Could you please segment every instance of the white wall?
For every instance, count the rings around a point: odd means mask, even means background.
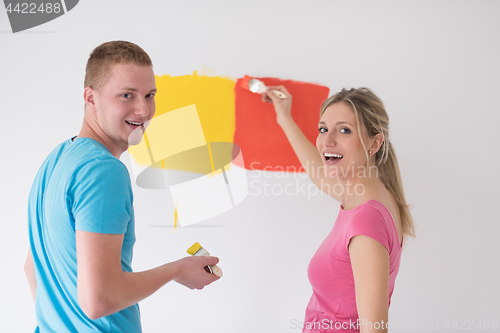
[[[0,330],[7,332],[30,332],[36,327],[33,305],[22,269],[28,247],[26,215],[27,196],[33,179],[44,158],[58,143],[79,132],[83,113],[82,89],[86,59],[93,48],[102,42],[119,39],[133,41],[145,49],[153,59],[156,74],[186,75],[207,66],[217,75],[240,77],[246,74],[321,83],[335,92],[343,87],[369,86],[385,101],[391,120],[392,140],[398,152],[408,202],[414,205],[418,237],[406,246],[391,305],[390,319],[395,324],[423,325],[419,331],[429,331],[428,325],[437,323],[442,331],[447,320],[478,324],[479,320],[500,320],[500,290],[498,201],[500,197],[498,167],[500,108],[497,101],[500,88],[500,26],[498,1],[216,1],[110,1],[82,0],[71,12],[51,22],[22,33],[11,34],[5,12],[0,9],[0,103],[2,127],[1,188],[0,200],[3,232],[1,238]],[[140,304],[144,332],[300,332],[291,328],[290,320],[302,321],[311,290],[306,274],[307,263],[332,226],[340,204],[323,195],[258,195],[251,187],[249,197],[233,210],[194,227],[174,230],[163,226],[171,222],[173,210],[168,193],[134,188],[138,238],[133,265],[135,270],[143,270],[184,256],[186,248],[197,240],[221,260],[224,278],[201,291],[191,291],[173,282]],[[282,179],[249,171],[249,181],[274,184],[310,184],[309,180],[291,175]],[[150,209],[163,203],[163,209]]]

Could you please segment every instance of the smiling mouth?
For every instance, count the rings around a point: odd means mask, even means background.
[[[137,127],[141,126],[143,123],[133,122],[125,120],[126,123]]]
[[[326,161],[335,161],[339,160],[343,158],[343,155],[335,153],[332,153],[326,152],[322,155],[324,155]]]

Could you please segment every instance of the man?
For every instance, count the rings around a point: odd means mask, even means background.
[[[173,280],[191,289],[201,289],[219,278],[206,272],[203,267],[218,263],[217,257],[187,257],[147,271],[133,273],[130,265],[135,241],[132,193],[128,171],[118,158],[128,148],[130,134],[140,126],[143,131],[146,122],[152,119],[155,112],[155,79],[150,58],[139,46],[128,42],[116,41],[102,44],[93,51],[87,63],[84,90],[85,110],[84,121],[79,135],[64,142],[51,153],[40,168],[31,190],[28,211],[30,246],[25,271],[36,306],[37,332],[141,332],[138,302],[152,294],[166,283]]]

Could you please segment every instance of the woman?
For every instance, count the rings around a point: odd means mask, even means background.
[[[323,101],[316,148],[310,143],[293,120],[291,114],[292,97],[283,86],[270,87],[262,97],[263,101],[273,103],[277,114],[277,121],[284,131],[299,159],[312,181],[321,189],[341,203],[340,211],[332,231],[322,243],[309,264],[308,276],[314,292],[307,307],[303,332],[388,332],[388,310],[400,261],[403,239],[409,236],[414,237],[414,225],[404,194],[396,154],[389,140],[388,125],[388,116],[381,100],[367,88],[343,90]],[[281,99],[271,90],[279,90],[287,95],[286,99]]]

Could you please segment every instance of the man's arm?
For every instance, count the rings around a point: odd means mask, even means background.
[[[29,247],[28,252],[27,259],[24,266],[25,275],[26,275],[31,293],[34,301],[36,300],[36,287],[37,289],[36,281],[35,272],[32,254],[30,249]]]
[[[358,312],[361,333],[376,332],[387,332],[389,293],[389,273],[390,267],[389,254],[386,248],[380,243],[372,238],[363,235],[359,235],[352,238],[349,244],[349,251],[354,278],[356,303]]]
[[[130,273],[122,271],[121,260],[121,251],[124,234],[103,234],[76,230],[76,237],[78,272],[78,297],[81,308],[90,319],[95,319],[112,314],[137,303],[152,294],[169,281],[173,280],[191,289],[200,289],[220,278],[207,272],[203,268],[208,265],[215,265],[219,260],[215,257],[188,257],[158,267],[147,271]]]

